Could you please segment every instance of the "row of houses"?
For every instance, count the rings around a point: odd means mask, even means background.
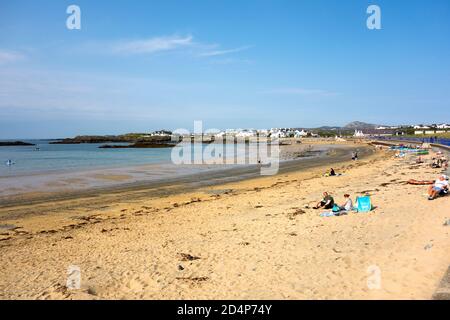
[[[202,134],[204,135],[216,138],[234,137],[238,138],[263,137],[283,138],[287,138],[291,137],[300,138],[308,136],[315,136],[315,135],[303,129],[285,128],[274,128],[270,129],[229,129],[222,131],[215,132],[207,134]],[[157,131],[153,132],[148,136],[171,136],[172,132],[165,130]],[[193,136],[193,134],[190,135]]]
[[[266,129],[254,130],[256,129],[229,129],[218,133],[214,135],[217,138],[230,137],[228,136],[240,138],[258,137],[286,138],[293,137],[299,138],[305,137],[311,134],[306,131],[302,129],[282,128],[273,128],[268,130]]]
[[[419,124],[421,125],[417,125],[413,126],[414,130],[414,134],[419,135],[433,135],[445,133],[449,131],[450,129],[450,125],[448,124],[439,124],[427,125]]]
[[[372,136],[391,136],[395,135],[396,136],[400,136],[405,134],[405,131],[404,131],[400,129],[380,129],[376,128],[378,129],[369,129],[355,130],[353,137],[358,138],[360,138]]]
[[[227,130],[210,133],[206,135],[215,139],[220,138],[218,139],[229,137],[242,138],[261,137],[284,138],[301,138],[309,136],[314,137],[319,136],[316,134],[303,129],[297,128],[272,128],[270,129],[227,129]],[[441,124],[437,125],[432,125],[426,126],[422,125],[394,127],[395,126],[380,126],[374,129],[367,129],[355,130],[353,137],[360,138],[371,136],[390,136],[395,135],[399,136],[405,134],[407,130],[413,128],[415,134],[420,135],[424,134],[433,135],[447,132],[450,128],[450,125],[446,124]],[[165,130],[160,130],[151,133],[149,136],[171,136],[173,132]]]
[[[375,129],[378,130],[392,130],[405,129],[412,128],[416,130],[429,130],[438,129],[436,130],[443,129],[450,129],[450,124],[443,123],[441,124],[435,124],[427,125],[421,124],[410,126],[411,125],[401,126],[379,126]]]
[[[448,124],[438,124],[426,125],[421,124],[413,126],[413,129],[420,130],[435,130],[450,129],[450,125]]]

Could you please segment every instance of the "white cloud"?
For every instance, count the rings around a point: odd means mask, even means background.
[[[216,44],[207,44],[194,41],[194,37],[191,35],[182,36],[178,35],[172,35],[170,36],[161,36],[144,39],[132,40],[125,40],[107,45],[111,53],[129,55],[138,54],[153,54],[167,52],[186,50],[189,49],[188,53],[198,57],[217,57],[240,52],[250,49],[252,46],[243,46],[231,49],[220,49],[220,45]],[[95,45],[97,51],[104,51],[104,46],[100,47]]]
[[[12,51],[8,51],[2,50],[0,48],[0,65],[3,64],[5,64],[15,62],[24,58],[24,55],[20,53]]]
[[[113,46],[113,50],[115,53],[126,54],[151,54],[159,52],[176,50],[182,48],[189,47],[193,45],[193,36],[189,35],[184,37],[176,36],[170,36],[156,37],[142,40],[128,41],[119,43]]]
[[[218,50],[201,53],[200,56],[205,57],[211,57],[218,56],[235,53],[247,50],[251,48],[251,46],[245,46],[237,48],[224,50]]]

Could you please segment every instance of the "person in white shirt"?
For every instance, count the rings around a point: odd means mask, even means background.
[[[429,196],[428,200],[433,200],[442,192],[446,190],[448,191],[449,190],[449,186],[448,177],[445,175],[441,175],[435,182],[434,184],[429,187],[428,192]]]
[[[345,194],[344,197],[346,201],[341,207],[340,205],[340,210],[343,211],[349,211],[353,210],[353,203],[351,198],[349,194]]]

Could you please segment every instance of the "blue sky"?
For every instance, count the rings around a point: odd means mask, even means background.
[[[113,134],[161,129],[192,128],[194,120],[203,120],[205,128],[268,127],[308,127],[326,125],[343,125],[354,120],[385,124],[450,122],[450,2],[446,0],[425,1],[305,0],[196,0],[106,1],[2,0],[0,4],[0,138],[29,138],[62,137],[84,134]],[[382,30],[370,30],[366,28],[367,8],[371,4],[379,5],[382,13]],[[81,9],[81,30],[66,29],[67,7],[76,3]]]

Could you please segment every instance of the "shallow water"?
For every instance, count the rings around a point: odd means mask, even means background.
[[[137,149],[100,149],[101,144],[74,144],[70,145],[50,144],[48,140],[26,140],[24,141],[36,144],[36,146],[22,146],[0,147],[0,177],[30,175],[54,171],[74,171],[93,168],[103,168],[170,162],[171,148]],[[11,160],[16,164],[9,166],[5,165],[7,160]],[[39,146],[39,151],[35,150]]]
[[[48,140],[21,140],[35,144],[35,146],[22,146],[0,147],[0,197],[26,193],[34,193],[66,191],[133,183],[143,181],[149,181],[160,180],[244,165],[248,164],[249,154],[253,154],[258,145],[232,144],[227,145],[219,144],[206,144],[193,147],[189,144],[172,148],[160,148],[138,149],[129,148],[107,149],[98,148],[103,144],[50,144]],[[188,162],[194,163],[178,165],[171,160],[177,158],[171,155],[176,154]],[[5,165],[7,160],[12,160],[15,164],[10,166]],[[212,164],[216,161],[229,164]],[[195,164],[195,159],[200,160],[200,164]],[[256,159],[252,159],[251,163],[256,164]]]
[[[177,153],[181,152],[182,147],[170,148],[129,148],[103,149],[98,147],[105,144],[50,144],[50,140],[21,140],[35,144],[35,146],[22,146],[0,147],[0,177],[10,177],[27,176],[45,173],[60,172],[75,172],[93,169],[106,168],[115,168],[153,164],[167,164],[172,163],[172,152]],[[188,153],[187,158],[192,160],[197,159],[208,161],[212,159],[224,157],[228,154],[233,155],[229,159],[234,162],[234,155],[242,161],[249,152],[249,147],[252,151],[257,147],[243,144],[232,145],[212,144],[205,144],[185,149]],[[14,165],[6,165],[7,160],[12,160]],[[112,143],[116,145],[128,145],[125,143]],[[216,152],[210,152],[212,147],[216,148]]]

